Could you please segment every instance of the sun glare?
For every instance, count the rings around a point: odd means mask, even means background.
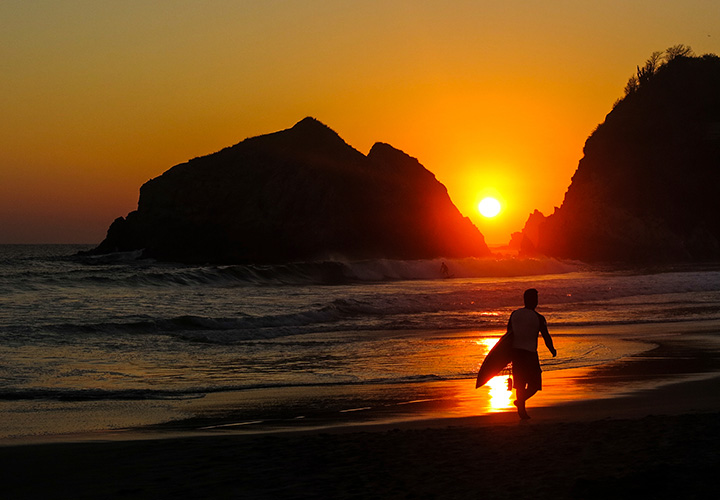
[[[507,381],[507,375],[498,375],[500,376],[493,377],[487,384],[489,388],[489,395],[490,399],[489,403],[491,411],[501,411],[512,407],[513,393],[507,389],[508,382]]]
[[[487,218],[492,218],[496,216],[500,213],[501,209],[501,205],[499,201],[492,197],[485,197],[478,205],[478,209],[481,214],[482,215]]]

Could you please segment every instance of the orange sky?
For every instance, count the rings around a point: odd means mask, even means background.
[[[135,209],[140,185],[176,164],[221,149],[249,137],[287,128],[306,116],[314,116],[334,129],[350,144],[366,154],[375,141],[387,142],[415,157],[443,182],[460,211],[472,219],[491,244],[506,243],[511,232],[520,230],[530,212],[536,208],[547,214],[560,204],[582,153],[584,141],[620,97],[629,75],[653,52],[682,42],[699,54],[720,52],[720,3],[715,0],[578,2],[574,1],[379,1],[305,0],[301,1],[55,0],[6,0],[0,3],[0,110],[0,243],[100,242],[113,219]],[[493,221],[482,218],[475,207],[485,194],[496,194],[505,210]]]

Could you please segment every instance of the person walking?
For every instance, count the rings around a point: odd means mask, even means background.
[[[549,333],[545,317],[535,311],[538,304],[538,291],[534,289],[527,289],[523,294],[524,307],[513,311],[509,319],[507,330],[512,334],[512,368],[516,398],[515,404],[520,418],[526,420],[530,418],[526,410],[526,401],[542,388],[542,374],[538,354],[538,333],[542,336],[546,346],[554,358],[558,354]]]

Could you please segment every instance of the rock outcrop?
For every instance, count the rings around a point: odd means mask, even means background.
[[[287,130],[247,139],[234,146],[174,167],[141,186],[137,210],[112,222],[105,240],[91,253],[99,254],[142,249],[145,256],[172,261],[200,263],[276,263],[334,258],[360,259],[377,258],[406,259],[449,257],[485,256],[490,253],[480,232],[452,203],[444,186],[415,159],[386,144],[376,143],[366,156],[345,143],[334,131],[313,118],[306,118]]]
[[[546,218],[537,212],[531,216],[522,235],[514,235],[514,242],[528,254],[535,252],[550,256],[588,261],[667,262],[720,260],[720,97],[720,58],[713,55],[698,57],[675,54],[662,64],[657,52],[629,83],[624,97],[587,140],[582,158],[561,206]]]

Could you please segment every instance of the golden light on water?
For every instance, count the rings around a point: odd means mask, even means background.
[[[499,411],[503,411],[513,407],[512,402],[514,399],[513,392],[507,390],[507,383],[508,375],[499,375],[494,377],[485,385],[483,389],[488,391],[488,399],[486,411],[492,412]],[[479,338],[476,343],[486,348],[485,355],[495,346],[501,337]]]
[[[512,402],[514,400],[513,396],[513,392],[507,389],[507,375],[499,375],[494,377],[486,384],[489,388],[489,401],[490,411],[496,411],[505,410],[513,407]]]
[[[439,390],[430,394],[436,403],[433,407],[432,419],[438,416],[466,417],[508,413],[509,421],[514,421],[517,412],[513,402],[515,398],[515,390],[507,391],[508,374],[500,374],[479,388],[475,388],[475,376],[488,353],[499,341],[503,332],[498,330],[491,332],[473,332],[472,339],[461,344],[459,350],[451,353],[443,352],[442,359],[444,364],[454,356],[463,357],[473,374],[472,378],[439,382],[434,386]],[[616,394],[623,384],[600,384],[594,382],[593,367],[564,368],[560,369],[555,365],[546,363],[547,358],[540,361],[543,365],[543,391],[538,392],[529,402],[530,414],[537,408],[546,407],[569,402],[598,397],[600,393],[607,394]],[[584,352],[596,341],[585,339],[559,336],[555,338],[556,346],[562,352]]]
[[[477,344],[485,346],[487,350],[486,349],[485,355],[495,346],[498,341],[499,341],[500,337],[494,337],[492,338],[482,338],[477,340],[476,342]]]

